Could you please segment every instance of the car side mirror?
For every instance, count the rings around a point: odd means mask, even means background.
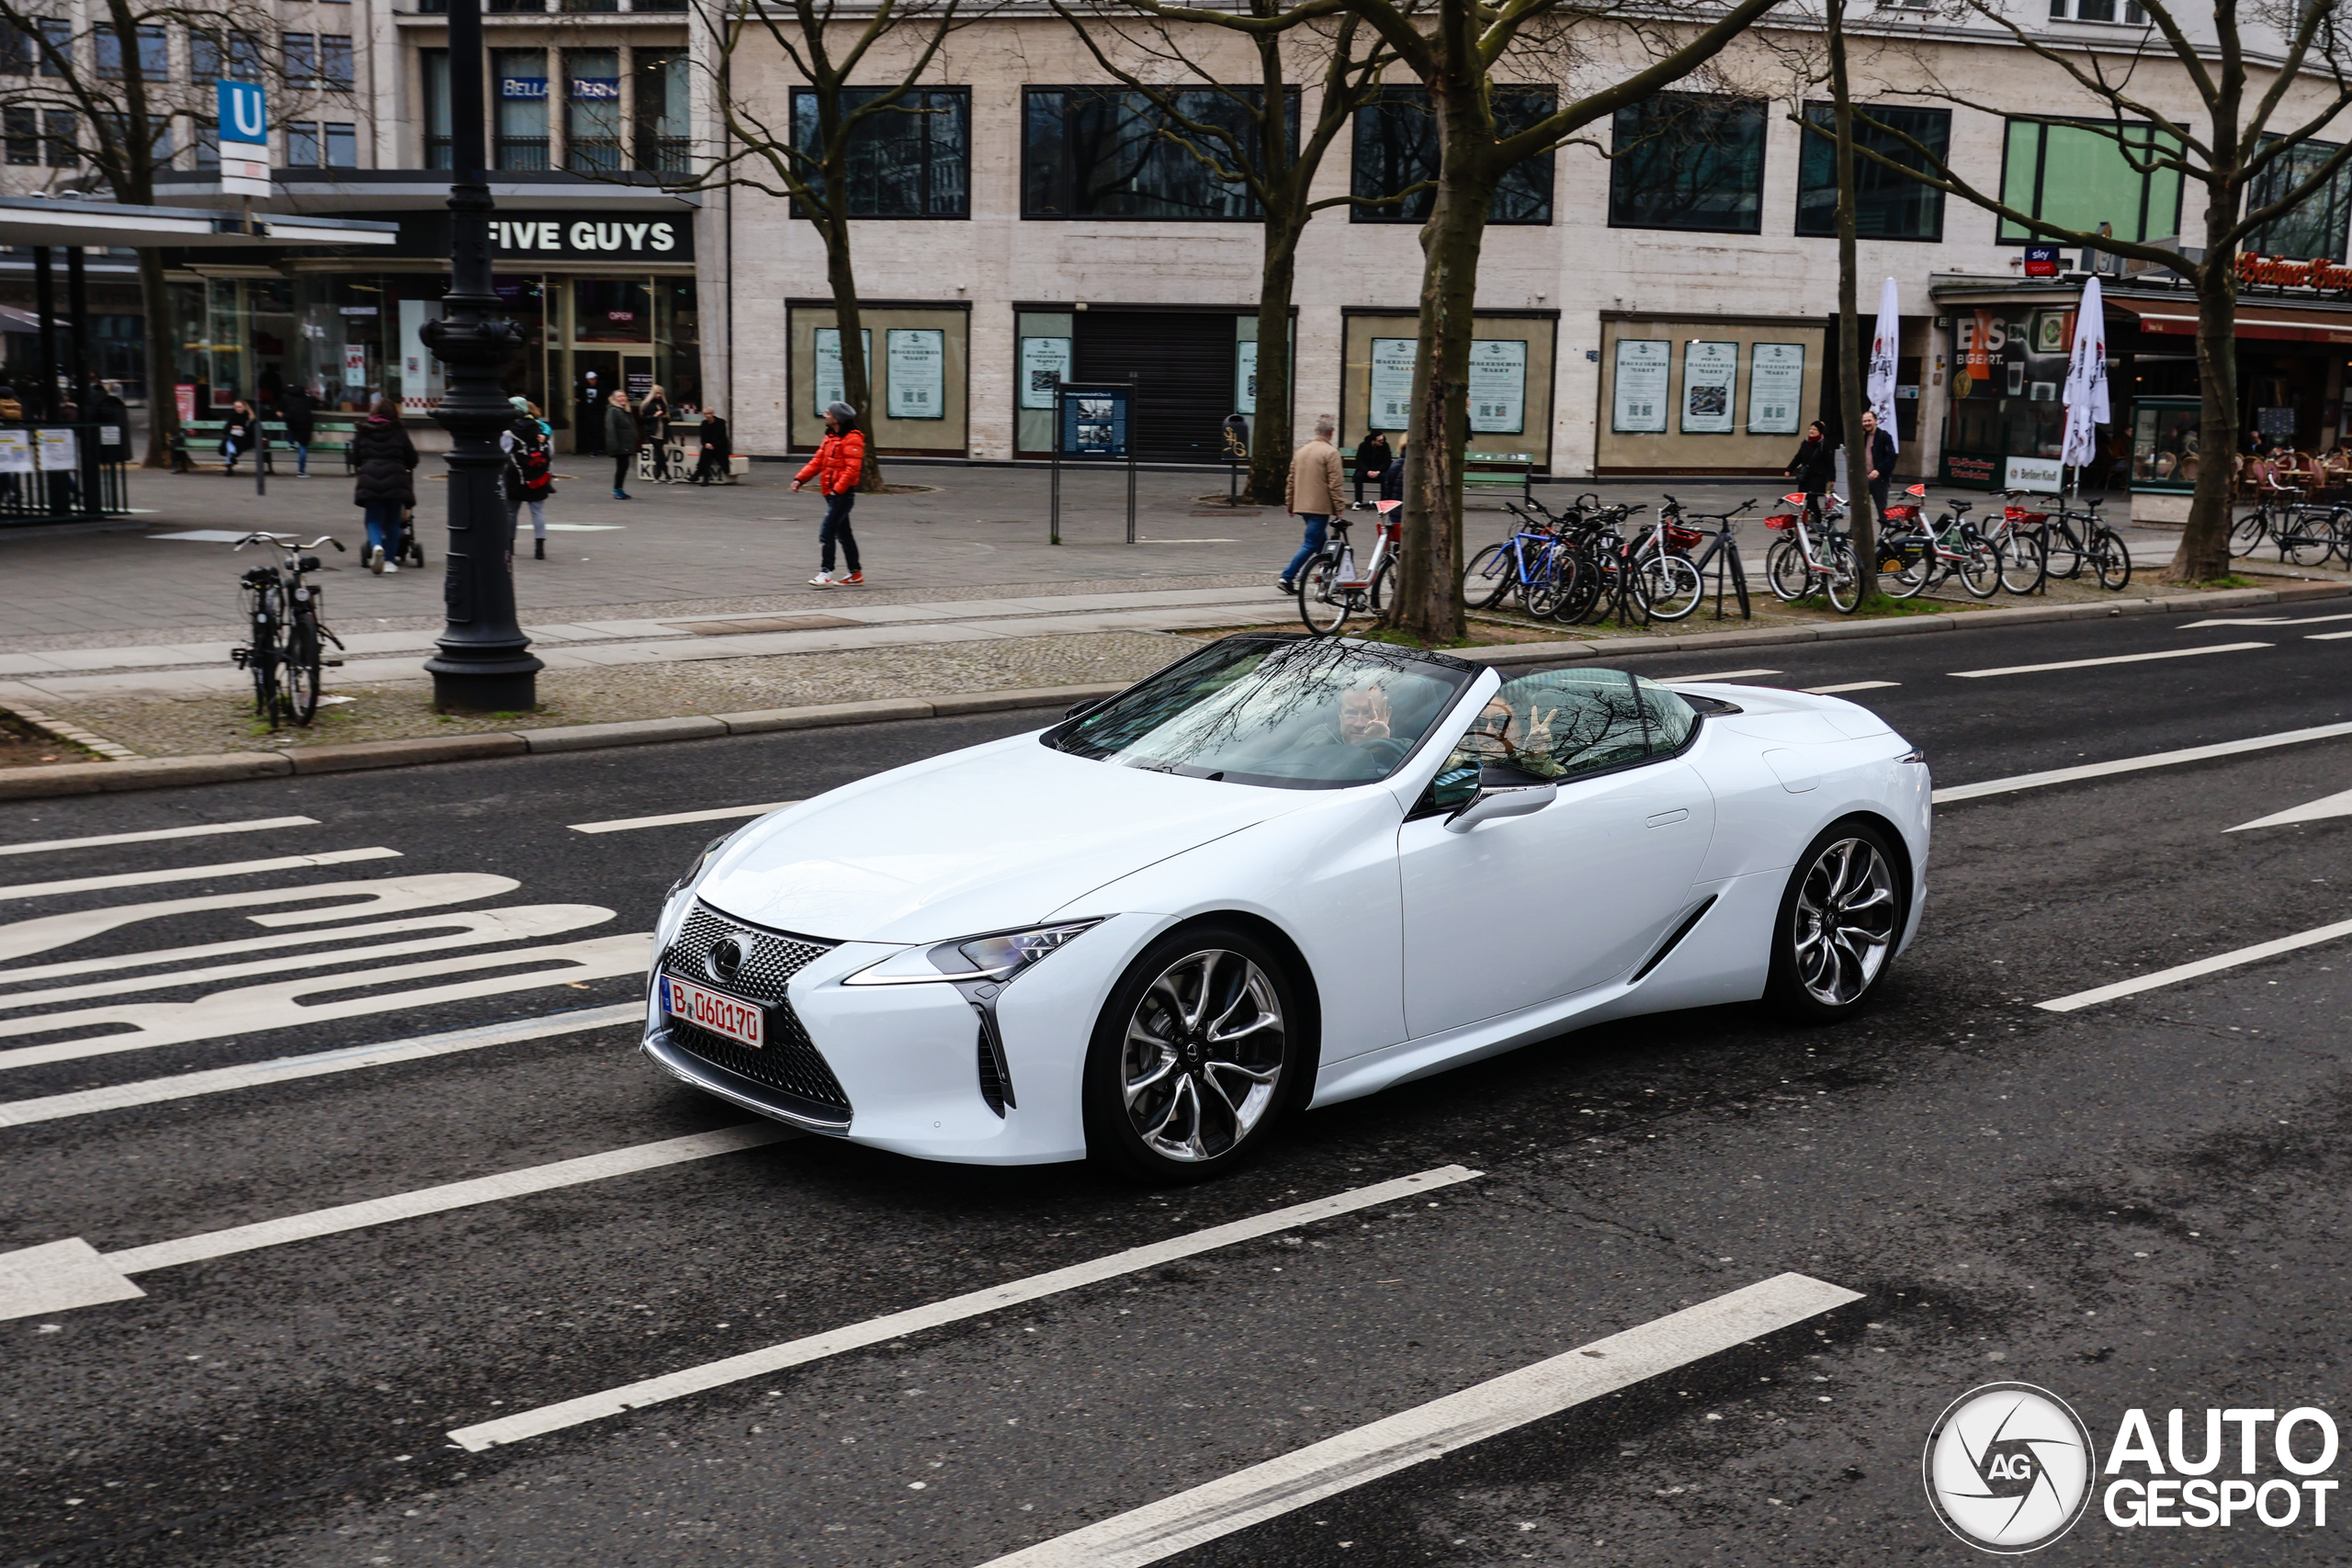
[[[1485,821],[1531,814],[1550,806],[1558,795],[1555,782],[1503,762],[1488,761],[1481,764],[1477,793],[1445,819],[1444,827],[1451,832],[1464,833]]]

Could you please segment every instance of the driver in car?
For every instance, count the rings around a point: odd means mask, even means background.
[[[1385,687],[1375,682],[1349,687],[1339,697],[1336,719],[1317,724],[1301,739],[1307,747],[1340,745],[1352,746],[1367,753],[1382,773],[1394,766],[1410,748],[1391,734],[1393,716],[1389,695]]]

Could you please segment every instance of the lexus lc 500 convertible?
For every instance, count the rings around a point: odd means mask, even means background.
[[[1227,1170],[1264,1141],[1287,1110],[1343,1100],[1610,1018],[1759,998],[1820,1021],[1864,1006],[1917,926],[1929,838],[1930,783],[1920,755],[1870,711],[1837,698],[1746,686],[1666,685],[1589,666],[1510,678],[1457,658],[1336,638],[1241,635],[1218,641],[1057,725],[890,771],[769,815],[709,846],[672,892],[660,919],[643,1049],[674,1077],[763,1115],[915,1156],[989,1164],[1102,1158],[1153,1179],[1196,1179]]]

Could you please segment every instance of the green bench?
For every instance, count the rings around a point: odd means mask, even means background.
[[[1530,454],[1464,450],[1463,481],[1465,491],[1496,489],[1516,490],[1521,500],[1532,500],[1532,482],[1534,459]],[[1343,454],[1342,465],[1345,480],[1351,487],[1356,477],[1351,454]],[[1367,476],[1367,483],[1375,482],[1377,476]]]
[[[226,420],[204,420],[185,423],[174,439],[175,468],[191,470],[199,466],[227,468],[220,449],[227,425]],[[347,472],[352,471],[351,446],[360,415],[321,414],[314,416],[310,453],[313,459],[338,454],[344,458]],[[282,420],[266,420],[262,423],[264,468],[266,472],[277,473],[277,455],[288,449]]]

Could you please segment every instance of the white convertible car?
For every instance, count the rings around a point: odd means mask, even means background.
[[[1834,1021],[1865,1004],[1917,926],[1928,847],[1931,786],[1921,756],[1870,711],[1836,698],[1747,686],[1667,685],[1587,666],[1513,678],[1453,657],[1348,640],[1248,635],[1226,638],[1053,727],[897,769],[772,814],[710,845],[672,893],[660,920],[643,1049],[676,1077],[761,1114],[911,1156],[986,1164],[1102,1158],[1155,1179],[1189,1180],[1222,1173],[1262,1144],[1287,1110],[1344,1100],[1610,1018],[1768,998],[1804,1018]]]

